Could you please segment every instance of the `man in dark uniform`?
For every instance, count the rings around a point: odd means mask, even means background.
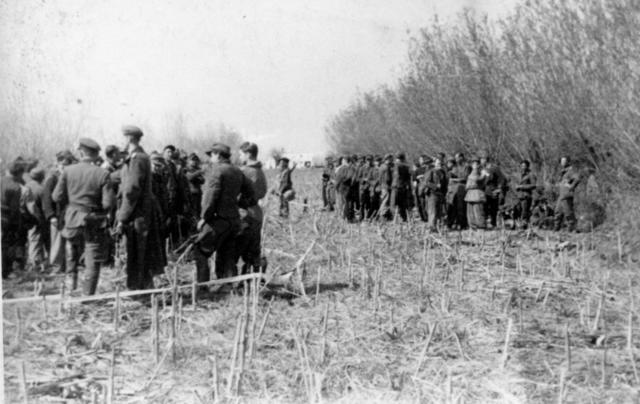
[[[253,187],[254,195],[254,199],[250,201],[243,200],[239,201],[240,210],[241,228],[240,232],[236,238],[236,251],[237,255],[235,263],[241,257],[243,261],[243,273],[247,273],[251,271],[259,271],[261,266],[261,258],[262,252],[261,245],[261,241],[263,221],[263,212],[258,202],[267,195],[267,182],[266,177],[263,171],[261,162],[257,160],[258,152],[258,146],[254,143],[244,142],[240,147],[240,158],[243,164],[240,168],[243,174]]]
[[[192,218],[196,221],[200,216],[200,212],[202,197],[202,190],[201,188],[204,183],[204,172],[200,166],[200,159],[197,154],[191,153],[188,158],[185,173],[189,188],[191,209],[190,207],[190,221]]]
[[[167,225],[167,221],[170,214],[169,207],[167,185],[169,176],[167,167],[163,156],[157,152],[152,152],[150,156],[152,183],[152,192],[158,204],[160,216],[160,224],[162,239],[164,243],[169,236]]]
[[[167,190],[168,207],[169,215],[167,218],[167,223],[171,241],[174,246],[180,244],[183,236],[182,231],[182,222],[184,219],[183,213],[188,209],[188,202],[186,182],[179,157],[179,153],[173,145],[168,145],[162,150],[168,173],[166,186]]]
[[[194,255],[196,261],[198,282],[206,282],[210,280],[209,257],[217,251],[215,270],[218,279],[235,275],[236,250],[235,238],[239,231],[241,225],[238,201],[243,202],[246,206],[255,206],[254,190],[251,183],[238,167],[233,166],[230,162],[231,151],[228,146],[220,143],[216,143],[206,152],[211,158],[212,165],[206,174],[202,201],[201,218],[197,225],[198,233]]]
[[[159,206],[152,192],[152,179],[150,158],[139,144],[143,133],[140,128],[133,126],[126,126],[122,129],[126,142],[126,148],[128,155],[121,170],[121,183],[119,191],[121,202],[117,212],[118,232],[125,235],[127,258],[125,266],[127,277],[127,287],[132,290],[146,289],[153,286],[153,275],[163,273],[166,262],[166,257],[161,234]]]
[[[322,173],[322,188],[323,210],[326,211],[334,211],[335,199],[335,186],[334,182],[335,176],[335,168],[331,157],[327,157],[325,166]]]
[[[563,227],[565,221],[569,231],[574,231],[576,226],[576,219],[574,202],[575,190],[580,181],[580,173],[573,165],[569,156],[562,156],[560,163],[561,168],[559,181],[557,182],[558,194],[559,194],[555,209],[554,224],[555,230],[558,231]]]
[[[55,203],[52,198],[53,192],[65,167],[77,162],[70,149],[56,153],[57,166],[48,172],[43,183],[43,191],[42,200],[43,212],[46,220],[49,225],[50,244],[49,249],[49,263],[52,267],[54,272],[65,272],[65,242],[61,232],[64,227],[64,210],[65,206]]]
[[[80,162],[65,169],[62,173],[51,198],[57,203],[66,206],[65,215],[65,223],[62,234],[66,241],[66,273],[71,276],[70,290],[76,290],[80,257],[84,251],[85,273],[83,287],[83,294],[88,295],[94,294],[97,288],[101,265],[106,259],[106,246],[108,227],[108,213],[114,202],[114,194],[109,179],[109,175],[107,171],[95,165],[95,161],[99,155],[100,147],[93,139],[83,138],[79,141]]]
[[[393,212],[399,214],[403,221],[407,221],[408,199],[410,197],[411,183],[411,173],[409,165],[406,162],[406,156],[403,152],[397,154],[396,159],[396,163],[393,170],[392,183],[392,193],[391,198],[393,210],[398,212]]]
[[[425,195],[428,220],[428,225],[431,232],[436,232],[439,224],[443,217],[443,208],[448,186],[448,179],[446,173],[442,167],[442,163],[440,157],[437,156],[432,167],[428,161],[429,167],[423,179],[423,194]]]
[[[537,185],[537,177],[531,172],[530,163],[527,159],[521,162],[521,170],[520,177],[516,186],[515,189],[517,193],[518,200],[514,220],[514,226],[515,224],[515,220],[520,220],[523,228],[527,228],[530,221],[532,211],[533,193]]]
[[[6,177],[5,175],[0,182],[1,196],[2,252],[2,276],[5,280],[13,270],[13,263],[24,264],[20,251],[25,246],[20,247],[21,240],[19,235],[22,231],[22,216],[21,207],[22,195],[21,182],[25,167],[22,161],[13,161],[8,165]]]

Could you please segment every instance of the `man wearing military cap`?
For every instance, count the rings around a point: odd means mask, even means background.
[[[100,146],[93,139],[81,137],[78,148],[81,158],[79,163],[68,167],[63,171],[51,197],[56,203],[66,206],[64,224],[62,235],[66,241],[66,271],[70,278],[70,289],[74,290],[77,286],[79,260],[84,250],[85,273],[83,288],[83,294],[88,295],[94,294],[97,288],[101,265],[107,258],[105,252],[108,227],[108,213],[115,200],[108,172],[94,164],[99,154]]]
[[[371,218],[376,218],[377,215],[380,209],[381,198],[380,177],[379,170],[382,163],[382,156],[374,156],[373,163],[368,175],[368,184],[370,199]]]
[[[370,172],[373,168],[373,156],[363,156],[361,158],[361,164],[357,172],[357,180],[359,183],[358,190],[359,194],[360,218],[363,219],[367,219],[371,218],[373,214],[371,200],[371,194],[369,186],[369,180]]]
[[[415,168],[412,173],[412,180],[413,192],[416,206],[420,217],[422,221],[427,222],[426,205],[423,193],[420,192],[422,180],[424,176],[428,169],[428,160],[431,160],[425,153],[419,157]]]
[[[203,189],[201,216],[197,226],[198,232],[194,253],[197,269],[197,276],[198,282],[205,282],[210,280],[209,257],[216,251],[216,274],[218,279],[235,275],[235,238],[241,227],[239,208],[256,205],[254,190],[251,183],[238,167],[231,164],[230,160],[231,152],[229,146],[216,142],[206,153],[211,159],[212,166],[205,175],[205,183]],[[244,205],[239,207],[239,201]]]
[[[5,280],[13,270],[14,262],[23,266],[23,247],[20,235],[23,231],[23,218],[21,205],[23,201],[21,184],[24,171],[24,165],[22,161],[16,160],[8,164],[7,172],[0,182],[1,206],[2,244],[2,276]]]
[[[160,222],[160,210],[156,199],[152,192],[152,184],[151,163],[149,157],[141,146],[140,141],[143,134],[139,128],[134,126],[123,127],[123,134],[126,140],[126,148],[128,155],[121,170],[121,182],[119,193],[121,204],[116,214],[118,232],[123,233],[125,237],[127,257],[125,268],[127,275],[127,287],[132,290],[145,289],[153,286],[153,275],[163,273],[166,262],[165,250],[163,245]]]

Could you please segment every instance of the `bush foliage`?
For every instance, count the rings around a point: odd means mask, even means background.
[[[640,2],[628,0],[577,1],[557,0],[523,2],[508,16],[496,21],[491,21],[468,10],[459,15],[454,24],[443,24],[436,19],[411,40],[406,71],[395,83],[361,94],[329,122],[326,129],[328,139],[337,153],[380,153],[399,150],[429,153],[462,151],[471,155],[485,148],[507,165],[527,157],[545,176],[554,168],[561,154],[570,154],[608,180],[637,178],[640,171],[640,136],[637,130],[640,119],[638,76],[640,64]]]

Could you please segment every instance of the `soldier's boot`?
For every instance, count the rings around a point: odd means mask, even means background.
[[[100,272],[100,263],[95,263],[91,265],[88,265],[85,271],[83,286],[83,295],[92,295],[96,293]]]

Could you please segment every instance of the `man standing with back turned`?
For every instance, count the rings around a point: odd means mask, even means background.
[[[68,167],[64,170],[53,192],[52,198],[58,204],[67,206],[65,213],[64,227],[62,234],[66,241],[66,273],[71,275],[71,291],[77,287],[78,269],[81,254],[84,249],[85,272],[83,288],[83,295],[93,295],[96,291],[99,278],[101,264],[107,259],[107,249],[108,213],[115,200],[113,190],[109,181],[109,172],[95,165],[100,149],[98,143],[88,138],[82,138],[79,142],[79,150],[81,158],[79,163]]]

